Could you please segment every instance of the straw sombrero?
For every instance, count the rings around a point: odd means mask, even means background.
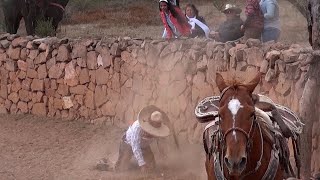
[[[235,5],[231,4],[226,4],[224,9],[221,11],[224,13],[226,12],[224,11],[231,10],[235,12],[237,13],[235,14],[240,14],[242,11],[240,8]]]
[[[168,127],[169,126],[164,125],[163,122],[169,122],[168,116],[160,109],[157,107],[153,105],[149,105],[151,106],[147,106],[140,111],[138,115],[138,120],[140,125],[143,130],[152,135],[156,137],[165,137],[170,135],[170,131]]]

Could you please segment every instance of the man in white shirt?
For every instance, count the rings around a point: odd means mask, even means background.
[[[119,152],[119,156],[115,166],[115,171],[122,171],[128,169],[129,162],[132,156],[134,157],[140,168],[143,173],[155,167],[155,159],[150,147],[150,143],[157,138],[166,137],[170,135],[170,129],[162,122],[169,122],[167,115],[160,109],[155,106],[151,105],[144,108],[139,112],[137,120],[130,126],[124,135],[120,143]]]

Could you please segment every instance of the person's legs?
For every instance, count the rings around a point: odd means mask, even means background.
[[[117,161],[115,165],[115,171],[123,171],[128,169],[129,167],[131,157],[132,159],[132,155],[133,155],[131,146],[129,145],[124,141],[125,135],[124,135],[120,143],[119,152],[118,160]]]
[[[142,151],[144,159],[146,163],[149,168],[154,169],[156,165],[155,158],[150,146],[148,146],[144,148],[143,147]]]
[[[268,28],[264,29],[264,30],[262,34],[262,41],[265,42],[272,41],[273,39],[276,43],[277,42],[280,36],[280,30],[276,28]]]

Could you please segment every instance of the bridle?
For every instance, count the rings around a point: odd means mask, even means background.
[[[220,125],[222,121],[221,116],[222,115],[218,114],[219,120],[219,131],[221,131],[221,135],[223,135],[222,143],[224,143],[221,145],[224,145],[226,138],[228,134],[235,131],[235,132],[239,132],[243,134],[246,138],[247,142],[247,150],[250,151],[251,149],[252,144],[251,135],[253,133],[254,129],[257,125],[258,123],[256,121],[256,116],[254,112],[251,116],[251,124],[249,132],[247,132],[241,128],[237,127],[233,127],[228,129],[225,133],[223,133]],[[227,86],[222,92],[220,96],[220,98],[219,103],[223,97],[228,90],[234,86]]]
[[[261,163],[263,156],[263,151],[264,145],[262,131],[260,125],[257,121],[256,115],[254,112],[251,116],[250,121],[251,119],[251,124],[249,132],[246,131],[241,128],[237,127],[232,127],[228,129],[224,134],[222,130],[221,125],[222,119],[220,114],[218,114],[218,128],[214,135],[212,136],[216,136],[217,140],[213,138],[213,141],[218,141],[218,143],[212,143],[212,146],[217,146],[215,147],[211,147],[211,152],[210,152],[209,156],[212,155],[213,151],[221,151],[221,157],[218,153],[218,156],[220,156],[220,163],[223,162],[224,152],[226,148],[226,137],[232,132],[238,132],[242,134],[246,137],[247,142],[246,147],[247,156],[249,157],[248,151],[249,152],[250,152],[252,148],[253,141],[252,140],[252,136],[256,128],[257,127],[259,131],[261,143],[261,152],[259,160],[258,160],[255,168],[247,173],[241,176],[240,179],[242,179],[247,176],[250,175],[258,170],[261,165]],[[221,93],[219,103],[223,97],[228,90],[234,86],[227,86]],[[223,168],[223,164],[221,164],[221,169],[222,173],[224,172]],[[220,149],[219,147],[220,144]]]

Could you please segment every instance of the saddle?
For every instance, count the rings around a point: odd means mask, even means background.
[[[300,119],[293,111],[286,107],[275,103],[268,97],[260,94],[254,94],[253,97],[256,111],[256,115],[263,117],[262,120],[274,131],[280,132],[284,137],[289,138],[291,137],[295,139],[302,133],[303,125]],[[196,106],[195,110],[195,114],[199,122],[202,123],[211,122],[210,125],[207,125],[207,128],[214,124],[218,119],[219,104],[220,96],[211,96],[204,99]]]

